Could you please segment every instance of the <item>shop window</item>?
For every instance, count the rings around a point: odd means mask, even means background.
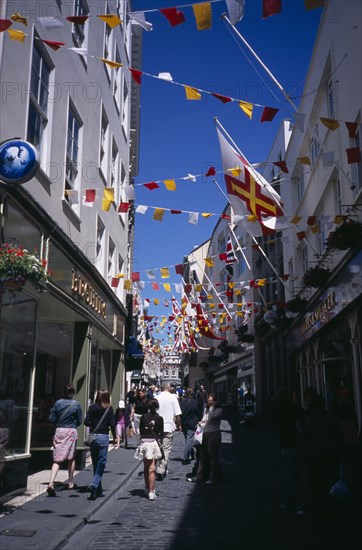
[[[45,152],[49,118],[49,87],[52,69],[50,63],[44,50],[40,45],[38,40],[35,40],[33,48],[32,61],[30,91],[28,113],[27,140],[33,144],[39,151],[42,161],[44,161]]]
[[[1,439],[0,462],[8,456],[15,456],[29,452],[30,443],[27,439],[29,415],[30,384],[32,368],[34,360],[33,355],[36,320],[36,302],[23,292],[9,292],[1,294],[0,321],[1,345],[0,352],[0,415]],[[0,467],[0,487],[4,485],[1,479],[1,465]]]
[[[39,229],[27,218],[24,215],[20,210],[7,201],[5,204],[5,214],[4,235],[4,239],[7,243],[19,246],[22,246],[30,251],[35,251],[41,254],[41,234]]]

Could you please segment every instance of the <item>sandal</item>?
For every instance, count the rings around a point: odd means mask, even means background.
[[[75,483],[73,482],[69,482],[68,485],[68,489],[71,490],[75,489],[77,487]]]
[[[49,485],[48,484],[47,490],[46,490],[49,497],[56,497],[56,493],[53,486]]]

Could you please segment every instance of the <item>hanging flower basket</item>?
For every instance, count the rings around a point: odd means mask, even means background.
[[[45,267],[45,262],[41,261],[35,254],[20,246],[13,246],[7,243],[0,245],[0,285],[5,289],[12,291],[17,290],[21,290],[27,281],[36,286],[41,282],[46,282],[48,277]]]
[[[355,221],[351,220],[347,220],[338,226],[329,235],[326,242],[327,247],[342,250],[346,250],[357,245],[361,243],[362,237],[362,223]]]
[[[322,286],[326,283],[330,276],[330,270],[325,268],[319,267],[315,267],[308,269],[305,273],[303,277],[303,282],[305,286],[317,288]]]
[[[298,296],[294,298],[287,302],[286,307],[287,310],[293,313],[298,313],[303,312],[306,308],[308,301],[305,299]]]

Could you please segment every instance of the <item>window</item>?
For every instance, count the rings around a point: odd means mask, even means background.
[[[81,124],[76,114],[72,105],[69,105],[68,122],[67,142],[66,159],[66,167],[65,190],[74,190],[76,187],[76,181],[79,169],[79,160],[80,132]],[[69,201],[67,194],[65,194],[65,198]]]
[[[128,126],[129,112],[128,97],[129,93],[128,89],[128,85],[124,76],[124,71],[123,74],[123,103],[122,124],[122,128],[124,133],[127,139]]]
[[[224,235],[222,235],[218,240],[218,253],[221,254],[226,252],[226,240]]]
[[[97,226],[96,247],[96,260],[99,271],[102,272],[102,250],[104,250],[105,231],[105,227],[101,219],[98,216],[97,222]]]
[[[334,84],[332,80],[333,79],[330,79],[327,84],[327,107],[328,117],[330,118],[334,118],[335,116],[335,103],[334,88]]]
[[[100,166],[103,174],[107,181],[108,158],[107,160],[108,144],[109,122],[104,109],[102,109],[101,137],[100,146]]]
[[[115,249],[115,245],[111,237],[109,237],[108,254],[108,276],[113,276],[114,274],[114,267]]]
[[[321,220],[319,233],[317,234],[318,238],[318,253],[322,256],[326,248],[326,243],[325,245],[326,238],[326,234],[325,232],[326,226],[324,222],[323,223],[324,217],[323,213],[322,213],[316,217],[320,220]]]
[[[104,33],[104,43],[103,58],[106,59],[111,59],[112,57],[112,40],[111,42],[112,29],[106,23]],[[106,64],[104,64],[107,74],[109,79],[111,79],[112,69]],[[109,16],[109,9],[107,4],[107,8],[106,12]]]
[[[339,178],[336,175],[332,180],[334,198],[335,212],[337,214],[342,214],[342,200],[341,187]]]
[[[87,23],[83,25],[73,24],[73,37],[74,41],[78,47],[86,47],[87,37],[86,33],[87,31]],[[89,14],[89,10],[87,0],[75,0],[74,9],[74,16],[85,16]]]
[[[318,129],[318,125],[316,124],[315,126],[313,135],[310,140],[310,157],[312,165],[314,165],[316,161],[320,151],[319,133]]]
[[[354,163],[351,165],[352,181],[355,187],[354,191],[359,192],[362,188],[362,162]],[[359,125],[354,138],[351,141],[351,147],[356,147],[360,149],[362,145],[361,142],[361,125]]]
[[[124,264],[124,261],[121,255],[119,253],[118,258],[118,273],[122,273],[123,268]]]
[[[298,172],[296,177],[297,193],[297,197],[298,203],[300,203],[304,194],[305,188],[304,170],[301,168]]]
[[[45,144],[44,135],[48,122],[48,113],[49,85],[51,69],[47,62],[43,53],[36,41],[33,48],[29,105],[27,135],[27,140],[37,147],[41,155]]]
[[[307,271],[309,267],[308,249],[308,245],[304,245],[301,250],[302,264],[302,268],[303,272]]]
[[[122,108],[122,67],[118,67],[118,68],[114,70],[113,93],[114,98],[118,112],[119,113],[121,112]],[[121,63],[121,59],[118,48],[116,48],[115,62]]]

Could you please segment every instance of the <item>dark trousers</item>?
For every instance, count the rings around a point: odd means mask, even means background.
[[[197,474],[197,478],[203,481],[209,480],[213,482],[218,482],[220,479],[220,469],[219,454],[221,443],[221,433],[219,430],[214,432],[204,433],[200,453],[200,460]]]

